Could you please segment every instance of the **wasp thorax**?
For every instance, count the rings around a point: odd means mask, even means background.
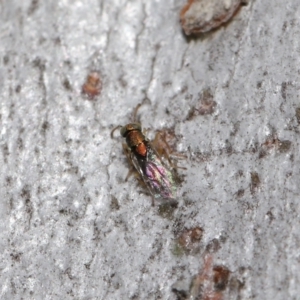
[[[126,136],[126,141],[127,145],[131,148],[136,147],[141,144],[144,143],[145,139],[145,137],[142,133],[142,132],[137,130],[133,130],[133,131],[128,132]]]
[[[132,124],[127,124],[127,125],[121,128],[120,132],[123,137],[126,138],[126,142],[129,148],[135,148],[140,149],[141,147],[142,146],[139,145],[144,144],[145,138],[144,134],[142,133],[140,124],[136,123],[130,123]],[[140,154],[144,153],[145,149],[142,150]],[[140,146],[139,148],[136,147]]]

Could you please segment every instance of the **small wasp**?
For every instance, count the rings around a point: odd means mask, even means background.
[[[177,194],[177,185],[174,171],[170,164],[164,161],[155,148],[142,132],[141,124],[137,123],[130,123],[122,127],[123,126],[117,126],[112,132],[113,135],[114,130],[121,127],[120,133],[126,140],[126,144],[123,144],[124,151],[136,170],[137,171],[148,188],[153,198],[158,199],[175,201]]]

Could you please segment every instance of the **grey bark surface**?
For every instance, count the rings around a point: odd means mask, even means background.
[[[196,38],[185,38],[179,23],[179,11],[186,1],[105,0],[17,1],[0,1],[0,131],[1,193],[0,214],[0,299],[177,299],[171,288],[179,281],[189,281],[202,269],[205,250],[212,242],[218,244],[213,254],[215,264],[226,266],[231,272],[231,283],[224,292],[223,299],[299,299],[300,287],[299,259],[300,235],[299,227],[300,161],[299,148],[300,136],[299,65],[300,7],[298,1],[254,0],[240,10],[232,21],[219,29]],[[152,138],[157,130],[172,129],[176,136],[176,151],[187,155],[178,164],[187,168],[177,170],[182,178],[177,209],[166,216],[160,213],[160,206],[151,207],[151,198],[134,178],[125,181],[129,166],[122,151],[122,138],[110,139],[110,132],[115,126],[132,121],[132,111],[145,99],[149,99],[139,112],[142,124]],[[174,251],[177,233],[197,226],[205,230],[197,252],[179,254]],[[102,93],[91,102],[81,95],[81,87],[88,73],[98,69],[103,81]],[[204,115],[199,113],[203,98],[208,93],[216,104],[214,112]]]

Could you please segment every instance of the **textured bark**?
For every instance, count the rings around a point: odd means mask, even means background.
[[[253,1],[241,9],[227,25],[197,38],[185,38],[179,20],[179,14],[186,1],[111,0],[17,1],[0,1],[0,124],[1,134],[0,271],[0,299],[177,299],[176,292],[193,300],[201,290],[201,283],[217,299],[298,299],[300,291],[299,252],[300,137],[299,64],[299,1],[293,0],[287,3],[277,0]],[[130,167],[122,151],[122,137],[109,138],[113,127],[132,121],[133,109],[143,101],[138,115],[149,137],[153,137],[157,130],[167,130],[171,148],[187,156],[177,162],[187,170],[178,169],[181,184],[178,207],[151,206],[151,198],[134,177],[124,180]],[[99,71],[102,88],[90,99],[82,94],[82,87],[90,73]],[[201,234],[196,240],[192,235],[196,228]],[[199,284],[188,289],[190,281]]]

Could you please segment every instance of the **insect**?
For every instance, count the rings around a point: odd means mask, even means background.
[[[123,144],[124,151],[145,184],[148,188],[153,198],[165,200],[175,200],[177,195],[177,186],[174,171],[170,164],[169,158],[167,163],[161,156],[150,141],[146,137],[142,132],[141,124],[137,123],[130,123],[122,127],[120,125],[112,131],[121,127],[120,132],[122,137],[126,138],[126,144]]]

